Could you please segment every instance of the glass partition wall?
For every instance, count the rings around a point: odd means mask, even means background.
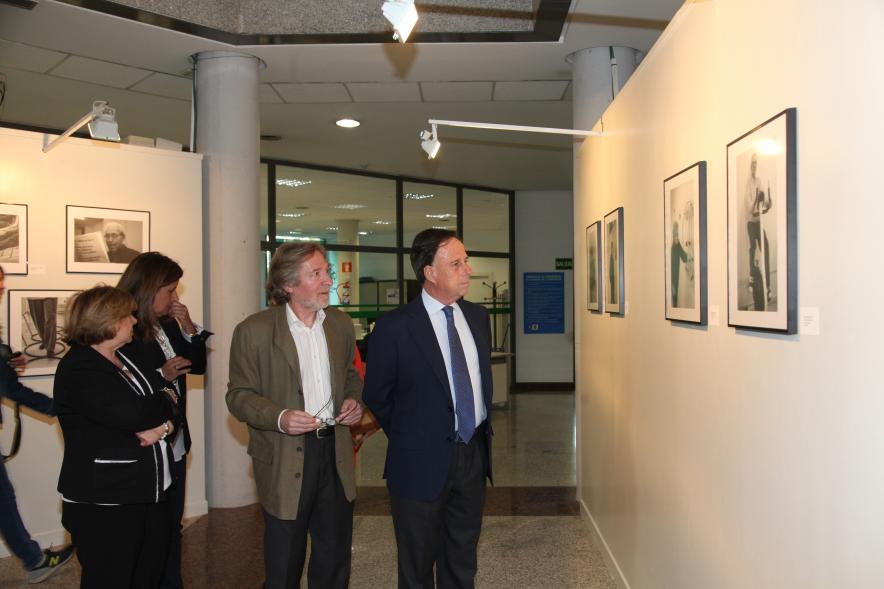
[[[466,246],[474,272],[467,299],[485,305],[492,314],[492,347],[500,351],[513,351],[511,328],[513,322],[513,193],[508,191],[272,160],[261,160],[261,218],[263,277],[269,264],[270,255],[280,244],[291,241],[310,241],[320,243],[326,247],[333,274],[331,305],[341,308],[353,318],[358,334],[366,334],[380,314],[408,302],[420,292],[408,259],[411,242],[418,232],[433,227],[456,231]]]

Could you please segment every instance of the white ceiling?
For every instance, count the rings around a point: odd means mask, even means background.
[[[683,0],[574,0],[562,40],[554,43],[526,43],[306,45],[236,47],[48,0],[43,0],[30,12],[0,2],[0,72],[7,77],[8,92],[0,113],[1,121],[63,129],[88,111],[93,100],[104,99],[116,107],[121,134],[169,138],[187,145],[190,128],[190,54],[210,50],[233,50],[256,55],[268,65],[261,75],[261,133],[281,135],[282,141],[261,143],[263,156],[511,189],[568,189],[571,183],[571,140],[562,137],[443,128],[440,133],[444,145],[437,159],[429,162],[419,147],[417,135],[431,118],[559,127],[571,127],[570,81],[572,72],[564,57],[575,51],[593,46],[624,45],[647,51],[660,34],[661,23],[670,19]],[[352,130],[339,129],[332,123],[342,116],[357,118],[363,126]]]

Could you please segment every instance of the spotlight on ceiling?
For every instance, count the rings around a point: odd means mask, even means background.
[[[343,128],[355,128],[361,125],[360,121],[354,119],[348,118],[342,118],[336,121],[336,125]]]
[[[422,149],[427,153],[429,159],[434,159],[436,156],[441,146],[440,142],[437,138],[437,132],[436,125],[434,124],[431,131],[423,131],[420,133],[421,145]]]
[[[95,101],[90,112],[83,116],[63,133],[51,142],[44,143],[43,152],[46,153],[64,139],[79,129],[87,123],[91,138],[109,141],[120,141],[117,123],[115,119],[115,109],[109,106],[106,101]]]
[[[413,0],[388,0],[383,3],[382,10],[384,17],[393,25],[394,31],[393,39],[401,43],[405,43],[418,19],[418,14]]]

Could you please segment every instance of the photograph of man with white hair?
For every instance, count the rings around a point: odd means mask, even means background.
[[[130,263],[140,252],[126,246],[125,242],[126,238],[125,230],[122,224],[116,221],[108,221],[104,224],[103,233],[105,242],[107,249],[108,261],[112,263]]]

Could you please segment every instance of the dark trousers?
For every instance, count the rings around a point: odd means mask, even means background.
[[[485,455],[485,434],[478,429],[469,444],[457,443],[445,486],[439,499],[432,502],[417,501],[390,494],[391,508],[398,551],[398,585],[400,589],[434,589],[433,565],[436,567],[436,586],[440,588],[472,588],[477,570],[477,546],[480,535],[485,498],[485,478],[486,474]]]
[[[166,497],[169,508],[170,541],[167,562],[160,587],[164,589],[183,589],[183,582],[181,572],[182,528],[181,524],[184,512],[185,498],[185,486],[187,458],[185,454],[180,461],[173,461],[169,464],[174,483],[167,491]]]
[[[80,589],[107,589],[111,588],[154,589],[158,587],[167,557],[169,530],[168,505],[164,502],[158,503],[105,506],[91,504],[62,502],[62,524],[68,530],[77,549],[76,553],[82,568]]]
[[[264,541],[265,571],[265,589],[291,589],[299,587],[305,560],[308,532],[310,537],[311,551],[307,576],[309,589],[343,589],[348,586],[350,574],[353,513],[353,503],[347,500],[336,469],[334,435],[321,438],[305,433],[304,464],[297,518],[293,520],[281,520],[264,511],[265,528]]]
[[[25,527],[19,513],[14,490],[2,460],[0,460],[0,533],[11,551],[22,563],[25,568],[30,569],[39,564],[43,557],[43,553],[38,543],[31,538],[29,533]]]

